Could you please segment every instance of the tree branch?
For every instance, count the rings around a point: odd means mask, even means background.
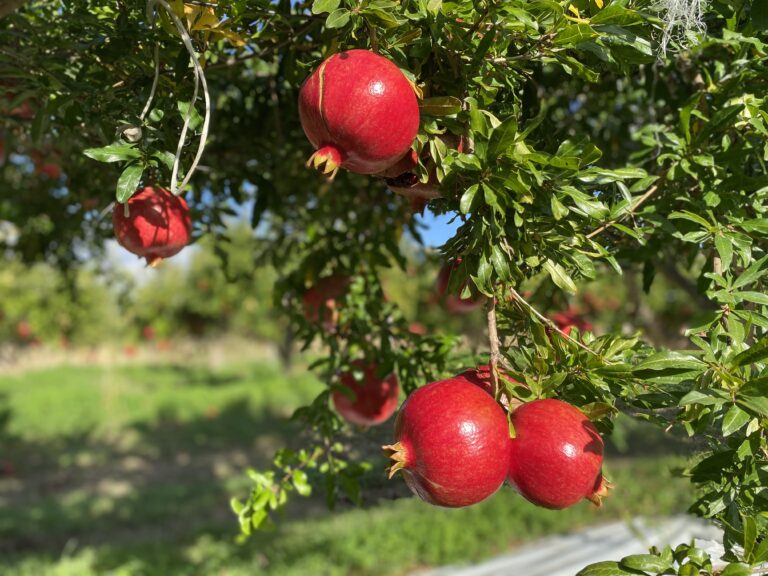
[[[499,360],[501,357],[499,340],[497,326],[496,312],[495,308],[496,300],[495,296],[489,300],[487,318],[488,332],[490,351],[490,374],[494,392],[498,393],[499,385],[497,374]]]
[[[624,219],[628,216],[633,215],[637,209],[654,194],[658,191],[660,185],[656,184],[649,189],[646,193],[641,196],[628,212],[617,218],[606,223],[587,235],[586,238],[591,239],[607,229],[612,225]]]
[[[510,292],[514,298],[515,302],[519,303],[523,307],[535,316],[546,326],[557,333],[565,339],[575,344],[585,351],[601,359],[607,364],[612,364],[606,359],[586,345],[562,331],[554,322],[542,314],[537,310],[528,302],[513,288],[509,288]]]
[[[26,0],[0,0],[0,19],[10,14],[15,11],[28,1]]]

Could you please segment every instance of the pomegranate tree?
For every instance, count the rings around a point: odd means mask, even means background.
[[[599,505],[601,496],[606,492],[607,484],[602,477],[603,441],[597,430],[581,411],[566,402],[554,399],[542,399],[523,404],[510,414],[516,435],[511,444],[511,462],[508,479],[521,495],[536,505],[552,509],[567,508],[583,499],[587,499]]]
[[[377,375],[377,365],[373,363],[366,363],[362,361],[354,361],[353,366],[363,372],[363,377],[361,381],[356,380],[353,372],[342,373],[339,377],[340,384],[345,390],[335,389],[332,394],[332,401],[335,409],[344,419],[353,424],[368,427],[380,424],[390,418],[397,408],[399,393],[399,386],[396,374],[391,373],[382,378]]]
[[[191,231],[191,220],[188,205],[184,199],[174,195],[165,188],[146,186],[135,193],[125,205],[117,204],[113,211],[113,226],[118,243],[131,252],[146,259],[148,265],[154,266],[162,260],[178,253],[189,243]]]
[[[416,95],[411,84],[396,65],[387,59],[367,50],[356,49],[331,55],[310,75],[301,87],[299,98],[299,115],[305,134],[316,149],[308,164],[332,176],[342,167],[350,171],[363,174],[373,174],[383,171],[397,162],[406,154],[419,129],[419,110]]]
[[[394,461],[389,470],[390,479],[399,470],[412,492],[428,503],[448,507],[461,507],[478,503],[495,493],[502,484],[510,467],[510,440],[508,424],[504,411],[484,390],[462,378],[456,377],[425,385],[411,394],[399,411],[395,425],[395,444],[383,447]]]

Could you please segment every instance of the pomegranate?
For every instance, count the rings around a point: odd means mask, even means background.
[[[554,399],[542,399],[524,404],[510,413],[516,436],[511,442],[511,462],[508,479],[521,495],[536,505],[552,509],[566,508],[586,498],[598,505],[608,486],[601,474],[603,455],[603,441],[595,427],[580,410],[565,402]]]
[[[475,385],[480,387],[493,397],[496,398],[496,392],[491,377],[491,369],[489,365],[480,365],[475,368],[466,370],[458,375],[457,378],[462,378]],[[505,384],[500,381],[499,385],[501,389],[498,400],[505,409],[509,411],[510,403],[510,397],[505,388]],[[499,370],[499,375],[508,382],[514,385],[523,386],[522,384],[503,373]],[[513,399],[512,402],[513,409],[519,404],[519,400]]]
[[[311,287],[304,292],[303,297],[304,317],[311,323],[321,322],[326,331],[330,331],[335,326],[337,318],[337,301],[346,294],[351,279],[345,275],[333,275],[320,279]]]
[[[116,205],[113,214],[113,227],[119,244],[134,254],[146,258],[148,265],[153,266],[159,263],[162,259],[170,257],[181,251],[189,242],[191,230],[191,220],[187,204],[183,198],[175,196],[165,188],[148,186],[139,190],[127,202],[127,213],[124,205]]]
[[[461,507],[478,503],[495,493],[503,482],[510,466],[510,439],[507,418],[500,406],[482,389],[462,378],[453,378],[428,384],[412,393],[400,409],[395,424],[396,444],[384,447],[394,462],[389,469],[390,479],[399,469],[411,491],[428,503],[447,507]]]
[[[308,164],[333,177],[340,167],[360,174],[373,174],[383,171],[400,160],[412,144],[419,128],[419,107],[413,87],[397,66],[385,58],[367,50],[356,49],[335,54],[326,59],[304,82],[299,93],[299,115],[305,134],[316,149]]]
[[[423,212],[423,207],[431,200],[442,196],[443,192],[438,181],[436,168],[434,159],[429,154],[430,147],[425,147],[422,153],[422,161],[428,171],[429,177],[426,183],[421,182],[414,171],[418,163],[418,158],[415,151],[411,150],[400,161],[379,175],[384,176],[390,190],[411,200],[414,212]],[[452,134],[448,133],[439,137],[447,146],[462,152],[464,148],[464,141],[462,137],[457,137]]]
[[[444,265],[439,272],[436,282],[436,297],[443,302],[448,312],[455,314],[463,314],[473,311],[481,306],[484,302],[485,298],[480,294],[476,294],[466,298],[461,298],[459,294],[469,285],[470,280],[465,281],[460,287],[457,294],[446,294],[450,281],[451,276],[455,269],[459,267],[462,261],[460,257]]]
[[[572,308],[570,308],[565,311],[554,314],[551,318],[552,320],[561,331],[567,335],[570,335],[571,330],[575,327],[579,329],[579,331],[592,331],[592,326],[579,312]]]
[[[356,381],[352,372],[342,373],[339,377],[340,382],[352,395],[340,390],[333,390],[332,399],[335,409],[344,419],[353,424],[368,427],[383,423],[394,413],[398,406],[399,386],[396,374],[391,373],[383,378],[377,377],[377,366],[373,363],[366,364],[362,361],[354,361],[353,366],[362,370],[364,375],[362,382]]]

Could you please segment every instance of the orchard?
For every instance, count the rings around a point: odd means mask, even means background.
[[[647,574],[755,575],[768,557],[768,219],[768,7],[764,0],[366,0],[98,1],[0,0],[0,242],[5,258],[72,270],[99,266],[109,239],[153,267],[180,256],[199,240],[211,242],[227,267],[228,219],[248,213],[252,264],[276,270],[275,304],[308,354],[327,389],[293,416],[308,431],[302,448],[279,450],[271,466],[250,470],[251,490],[230,503],[244,537],[281,521],[281,513],[314,491],[324,491],[331,506],[340,498],[361,501],[359,475],[372,464],[343,441],[371,425],[386,429],[389,483],[404,482],[426,506],[466,507],[514,489],[534,507],[611,506],[611,494],[623,488],[603,474],[604,446],[619,413],[691,437],[699,451],[682,473],[691,480],[689,513],[714,521],[724,532],[724,557],[712,557],[688,543],[584,567],[580,576]],[[441,272],[426,279],[443,316],[481,317],[486,330],[479,348],[456,336],[417,329],[381,282],[387,269],[408,267],[403,240],[422,243],[422,214],[452,217],[456,233],[438,249],[424,254]],[[600,283],[606,302],[614,286],[630,286],[638,303],[662,278],[685,292],[694,311],[659,335],[626,323],[594,324],[582,297],[588,284]],[[17,338],[31,338],[28,327],[19,325]]]

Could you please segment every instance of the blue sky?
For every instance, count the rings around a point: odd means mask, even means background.
[[[417,220],[427,226],[422,233],[423,240],[428,247],[439,247],[454,235],[461,222],[457,220],[451,223],[450,222],[455,216],[455,214],[436,215],[426,209],[423,216],[417,216]]]

